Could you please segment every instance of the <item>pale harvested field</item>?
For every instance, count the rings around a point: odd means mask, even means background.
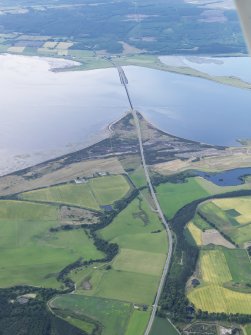
[[[231,148],[233,149],[228,149],[223,152],[221,151],[219,155],[217,155],[210,157],[206,157],[197,162],[192,162],[191,160],[183,161],[179,160],[179,159],[169,162],[157,164],[152,167],[153,170],[157,172],[162,174],[167,175],[184,171],[188,169],[196,169],[207,172],[215,172],[237,168],[244,167],[251,167],[251,150],[246,148]]]
[[[56,47],[58,43],[59,42],[56,42],[48,41],[44,43],[43,48],[45,48],[48,49],[46,48],[52,49]]]
[[[74,43],[70,42],[59,42],[57,46],[56,45],[56,49],[65,50],[69,49],[72,45],[73,46]]]
[[[18,53],[22,53],[25,49],[25,47],[18,46],[20,47],[16,46],[18,47],[13,46],[13,47],[8,48],[8,52]]]
[[[22,35],[17,38],[18,40],[33,41],[45,41],[51,38],[50,36],[40,36],[26,35]]]
[[[235,246],[224,238],[216,229],[210,229],[203,232],[202,233],[202,244],[205,246],[211,244],[224,246],[225,247],[231,249],[235,248]]]
[[[50,163],[40,166],[34,167],[31,172],[27,173],[24,177],[16,175],[5,176],[0,178],[0,195],[7,195],[11,194],[18,193],[30,190],[40,188],[70,181],[78,177],[92,177],[94,173],[101,171],[105,171],[114,174],[120,174],[124,173],[124,169],[117,158],[108,158],[110,159],[89,160],[64,166],[60,168],[60,166],[63,162],[63,160]],[[36,174],[39,177],[35,178]]]

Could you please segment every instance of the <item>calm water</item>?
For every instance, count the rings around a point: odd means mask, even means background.
[[[112,69],[97,70],[84,72],[70,72],[54,73],[49,71],[50,65],[46,59],[17,56],[0,56],[0,101],[1,105],[0,140],[0,174],[15,170],[34,163],[86,146],[96,139],[110,122],[119,118],[128,110],[128,102],[123,88],[120,83],[116,70]],[[140,111],[151,121],[165,131],[186,138],[214,144],[227,145],[237,145],[236,139],[251,138],[251,92],[222,85],[205,80],[138,67],[126,67],[125,71],[129,80],[129,87],[135,107]]]
[[[225,171],[220,173],[216,173],[210,174],[204,172],[198,171],[196,171],[196,175],[200,176],[210,181],[219,186],[235,186],[240,185],[244,183],[244,181],[243,177],[246,176],[251,175],[251,168],[239,168],[241,169],[236,169]]]
[[[236,139],[251,138],[251,91],[239,89],[205,80],[201,79],[148,69],[129,67],[126,71],[129,81],[129,87],[135,106],[138,110],[143,111],[146,117],[163,130],[181,137],[212,144],[229,145],[238,145]]]
[[[104,133],[105,127],[124,113],[128,108],[126,97],[117,77],[117,73],[114,69],[83,72],[74,72],[54,73],[49,71],[50,65],[46,59],[17,56],[0,56],[0,111],[1,115],[0,130],[0,173],[20,168],[35,162],[39,162],[66,152],[70,152],[87,145],[94,141],[97,135]]]
[[[179,66],[185,66],[190,67],[213,76],[234,76],[239,78],[247,82],[251,82],[251,57],[202,57],[192,56],[188,57],[182,56],[164,56],[159,59],[168,65]]]

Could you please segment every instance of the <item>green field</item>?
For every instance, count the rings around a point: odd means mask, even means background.
[[[209,229],[212,229],[212,226],[211,226],[204,220],[197,214],[199,213],[196,213],[192,221],[195,226],[197,226],[200,230],[205,231]]]
[[[251,335],[251,325],[248,325],[244,327],[245,335]]]
[[[107,270],[102,267],[92,268],[86,269],[73,277],[76,278],[78,291],[82,294],[102,297],[141,304],[145,304],[150,305],[154,299],[165,260],[167,251],[167,237],[163,227],[156,214],[150,210],[145,200],[137,198],[124,210],[118,215],[110,225],[100,231],[99,234],[102,238],[112,243],[117,243],[120,248],[120,252],[111,264],[111,269]],[[86,277],[90,283],[93,289],[87,291],[83,289],[83,281]]]
[[[146,251],[157,253],[166,254],[167,250],[167,240],[166,233],[157,215],[149,209],[148,205],[145,200],[136,198],[124,211],[121,212],[109,226],[100,231],[101,237],[110,242],[118,243],[122,249],[123,248]]]
[[[145,176],[143,167],[140,166],[131,173],[129,173],[129,175],[132,181],[137,188],[143,187],[148,185],[147,184],[146,178]]]
[[[147,326],[148,321],[151,313],[143,311],[135,310],[132,315],[129,322],[127,330],[125,334],[126,335],[143,335],[145,330]]]
[[[76,319],[80,319],[84,315],[95,321],[97,320],[102,323],[103,328],[102,335],[124,335],[132,312],[132,308],[131,304],[121,302],[117,301],[93,297],[92,298],[74,294],[70,295],[59,296],[50,303],[51,307],[60,311],[69,312],[69,314],[74,316]],[[79,326],[81,327],[81,323]]]
[[[249,287],[251,275],[251,263],[245,250],[239,249],[229,249],[222,247],[209,247],[201,250],[199,264],[201,276],[201,285],[188,293],[188,297],[195,306],[195,307],[204,311],[213,312],[236,313],[251,314],[250,306],[251,302],[251,296]]]
[[[175,215],[177,211],[187,204],[195,200],[209,196],[211,193],[201,186],[197,178],[188,178],[185,183],[170,183],[160,184],[157,188],[157,193],[160,204],[166,216],[170,219]]]
[[[150,335],[178,335],[180,334],[175,328],[167,319],[161,318],[156,317],[154,322],[153,327],[150,333]]]
[[[244,284],[250,284],[251,278],[251,264],[250,259],[246,251],[247,250],[239,249],[231,249],[223,248],[223,251],[229,267],[232,278],[233,278],[233,282],[238,283],[239,287],[240,286]]]
[[[131,272],[154,275],[160,276],[162,272],[162,268],[166,258],[166,254],[154,253],[130,249],[121,249],[119,254],[113,262],[113,266],[114,270]]]
[[[59,283],[56,280],[57,273],[69,264],[82,257],[86,259],[99,258],[103,257],[102,253],[98,252],[92,242],[87,236],[83,230],[79,231],[72,231],[50,232],[50,228],[58,227],[58,208],[54,206],[24,202],[12,201],[0,201],[0,223],[1,227],[0,244],[1,253],[0,264],[0,287],[7,287],[20,284],[44,286],[47,287],[59,287]]]
[[[100,210],[100,206],[112,204],[116,201],[124,197],[130,191],[130,186],[125,177],[121,175],[117,175],[113,176],[107,176],[90,179],[86,184],[68,184],[50,187],[27,192],[21,194],[19,198],[31,201],[37,201],[68,204],[69,205],[73,205],[95,210]]]
[[[104,273],[96,289],[93,293],[95,296],[124,301],[130,302],[138,304],[152,305],[158,286],[160,280],[159,276],[147,275],[135,272],[120,271],[112,269]]]
[[[251,197],[239,197],[241,198],[219,199],[199,205],[199,209],[200,213],[210,222],[217,227],[218,230],[222,232],[226,235],[232,240],[240,246],[244,246],[246,242],[251,241],[251,216],[250,212],[251,202]]]

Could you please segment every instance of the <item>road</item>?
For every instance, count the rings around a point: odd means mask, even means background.
[[[154,303],[152,307],[152,312],[146,329],[144,335],[149,335],[153,324],[158,307],[159,302],[160,298],[170,266],[173,249],[173,240],[171,231],[163,213],[153,187],[147,166],[145,158],[144,151],[142,136],[139,119],[136,111],[133,106],[132,100],[129,92],[128,85],[128,81],[124,71],[121,66],[117,66],[113,63],[116,67],[118,71],[121,83],[124,87],[126,92],[137,130],[138,139],[139,141],[140,151],[142,163],[144,169],[145,175],[149,188],[152,197],[157,210],[157,212],[167,232],[169,244],[168,256],[167,257],[157,292]]]

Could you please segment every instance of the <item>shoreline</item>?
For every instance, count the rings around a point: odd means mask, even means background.
[[[250,83],[236,76],[216,76],[200,71],[188,66],[175,66],[166,64],[160,60],[160,57],[165,57],[165,55],[155,55],[133,54],[131,55],[118,57],[115,55],[113,60],[120,66],[135,66],[168,72],[208,80],[223,85],[225,85],[241,89],[251,90],[251,81]],[[111,68],[111,64],[101,56],[92,56],[87,58],[92,60],[87,65],[83,63],[85,59],[72,59],[71,57],[67,56],[63,58],[57,55],[42,55],[36,54],[28,55],[24,53],[19,54],[4,52],[0,54],[0,56],[3,55],[30,57],[37,57],[46,60],[57,60],[75,63],[70,66],[66,66],[51,68],[50,71],[57,73],[63,72],[84,71],[82,72]],[[247,57],[247,55],[238,55],[238,56],[230,54],[224,55],[199,55],[193,55],[193,57],[222,58],[234,57],[239,58]],[[169,55],[175,57],[180,57],[180,55]],[[192,55],[182,55],[188,57]]]

